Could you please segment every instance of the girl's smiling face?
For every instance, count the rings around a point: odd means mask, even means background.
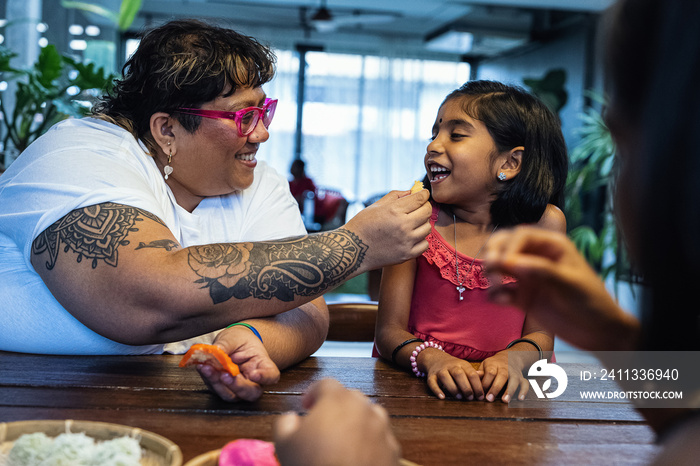
[[[444,103],[439,110],[432,131],[432,137],[425,156],[425,167],[431,183],[432,195],[436,202],[447,204],[460,205],[465,207],[492,202],[496,193],[496,183],[497,177],[495,160],[498,153],[494,140],[483,123],[471,117],[464,112],[461,98],[453,98]]]

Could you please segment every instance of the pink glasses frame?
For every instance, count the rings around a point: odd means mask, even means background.
[[[252,133],[255,129],[261,118],[266,129],[268,128],[273,118],[278,100],[266,98],[263,107],[249,107],[233,112],[222,111],[191,108],[177,108],[178,113],[198,116],[215,119],[224,119],[233,120],[236,124],[239,136],[244,137]],[[242,130],[241,126],[243,117],[249,112],[253,112],[253,119],[245,132]]]

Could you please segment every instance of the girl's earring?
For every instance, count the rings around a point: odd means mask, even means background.
[[[501,181],[505,181],[506,179],[507,178],[505,173],[504,172],[500,172],[498,175],[498,179]]]
[[[166,181],[173,172],[173,168],[170,164],[172,159],[172,149],[169,149],[168,162],[168,163],[164,168],[164,178]],[[167,144],[170,145],[170,143]]]

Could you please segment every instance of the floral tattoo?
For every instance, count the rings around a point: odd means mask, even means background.
[[[189,265],[200,278],[196,282],[207,288],[214,303],[219,303],[232,298],[243,299],[250,296],[260,299],[276,298],[283,301],[291,301],[297,296],[309,296],[319,294],[344,280],[360,266],[368,247],[353,233],[344,229],[334,231],[275,242],[228,244],[214,244],[189,248]]]

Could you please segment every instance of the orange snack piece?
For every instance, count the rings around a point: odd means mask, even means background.
[[[421,181],[418,181],[416,180],[411,188],[411,194],[413,194],[423,189],[424,189],[424,187]]]
[[[195,364],[209,364],[220,370],[224,370],[233,376],[237,376],[240,372],[239,368],[222,349],[215,345],[201,344],[195,344],[188,350],[179,363],[179,367],[183,367]]]

